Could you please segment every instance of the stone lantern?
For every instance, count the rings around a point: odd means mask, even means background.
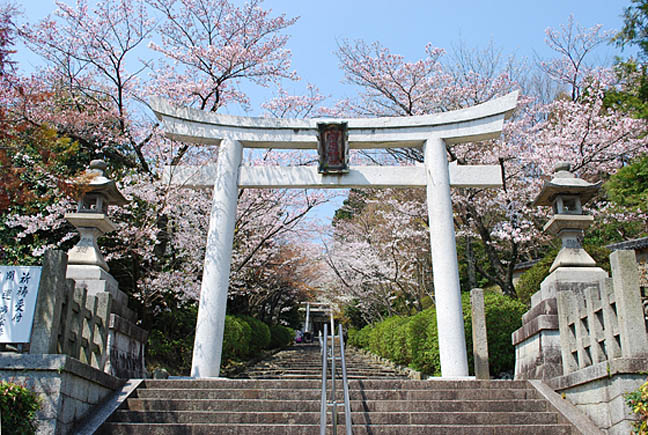
[[[88,265],[99,266],[108,273],[109,268],[98,248],[97,239],[100,235],[116,230],[116,225],[107,218],[107,209],[109,205],[123,205],[128,202],[118,190],[114,181],[106,178],[105,173],[107,166],[103,160],[93,160],[85,174],[73,182],[82,192],[78,202],[77,211],[73,213],[66,213],[65,218],[76,227],[80,235],[80,240],[68,253],[68,265]]]
[[[601,182],[593,184],[576,177],[570,170],[570,163],[562,162],[555,166],[553,179],[545,184],[542,190],[532,204],[538,206],[551,206],[554,214],[550,221],[544,226],[543,230],[553,235],[557,235],[562,241],[562,247],[552,265],[550,271],[552,272],[559,267],[592,267],[596,265],[595,260],[582,248],[583,232],[593,221],[593,216],[583,214],[582,206],[596,194],[601,186]]]

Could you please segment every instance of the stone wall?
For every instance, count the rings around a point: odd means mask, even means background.
[[[8,354],[0,354],[0,378],[4,380],[22,385],[38,394],[42,401],[41,409],[37,414],[39,425],[37,435],[62,435],[74,433],[73,429],[87,414],[94,407],[122,386],[124,381],[103,372],[66,355],[52,355]]]
[[[559,267],[544,280],[539,291],[531,298],[531,308],[523,317],[523,326],[511,336],[516,349],[515,379],[542,379],[584,412],[602,429],[611,434],[628,434],[633,417],[625,404],[623,394],[638,388],[645,381],[648,368],[648,336],[642,304],[638,266],[633,251],[614,251],[611,256],[612,277],[598,267]]]
[[[568,375],[555,378],[547,382],[550,386],[582,411],[600,428],[610,435],[626,435],[630,433],[630,423],[636,419],[625,404],[624,394],[637,388],[647,380],[645,373],[647,361],[643,359],[629,359],[619,358],[610,361],[596,364],[585,369],[573,372]]]
[[[147,337],[147,333],[122,317],[111,313],[109,327],[108,346],[109,356],[108,363],[104,369],[108,373],[121,378],[142,378],[146,377],[145,359],[145,344]]]

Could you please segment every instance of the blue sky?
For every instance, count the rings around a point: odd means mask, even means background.
[[[585,27],[601,24],[607,29],[619,29],[622,24],[621,15],[629,0],[493,0],[489,1],[467,0],[444,1],[432,0],[404,0],[400,2],[384,0],[328,0],[324,1],[302,0],[267,0],[262,4],[277,14],[300,17],[296,24],[287,31],[291,36],[288,46],[293,51],[293,65],[302,78],[302,83],[288,84],[287,89],[302,92],[306,82],[314,83],[324,95],[331,96],[331,100],[350,95],[354,89],[341,83],[343,76],[334,53],[338,41],[345,39],[363,39],[370,42],[377,40],[394,52],[413,60],[423,57],[426,43],[449,50],[461,42],[470,48],[483,48],[491,42],[505,53],[534,60],[535,56],[546,57],[551,55],[544,42],[544,31],[548,26],[556,28],[567,22],[569,15],[573,14],[576,22]],[[55,10],[54,0],[22,0],[20,4],[29,20],[38,20]],[[607,45],[597,52],[598,62],[611,62],[618,49]],[[260,114],[259,104],[268,96],[266,91],[253,96],[252,114]],[[17,57],[25,65],[36,64],[38,60],[21,52]],[[232,113],[236,113],[237,108],[231,108]],[[65,0],[70,4],[76,0]]]

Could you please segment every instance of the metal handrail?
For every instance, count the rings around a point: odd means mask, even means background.
[[[327,396],[327,359],[328,348],[327,344],[328,340],[328,329],[326,323],[324,326],[324,333],[323,342],[319,342],[323,345],[321,346],[322,362],[322,382],[321,395],[320,418],[320,435],[325,435],[326,431],[326,418]]]
[[[327,406],[331,406],[332,422],[332,434],[337,435],[337,402],[335,390],[336,371],[335,368],[335,337],[334,330],[331,336],[331,344],[329,349],[328,325],[324,324],[324,329],[323,346],[321,346],[322,360],[322,385],[320,415],[320,435],[326,435],[326,412]],[[352,425],[348,384],[342,326],[338,324],[339,329],[340,358],[342,373],[342,379],[344,395],[345,423],[346,435],[352,435]],[[327,402],[327,375],[328,369],[327,365],[329,358],[331,361],[331,400]]]
[[[350,405],[350,400],[346,367],[345,352],[344,340],[343,335],[342,325],[338,325],[339,335],[339,340],[341,360],[342,372],[343,383],[344,399],[345,419],[346,435],[352,435],[352,425]]]

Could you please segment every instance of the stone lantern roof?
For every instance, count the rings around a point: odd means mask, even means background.
[[[558,194],[565,195],[575,195],[579,196],[581,200],[581,204],[584,204],[595,196],[603,182],[594,183],[590,183],[582,179],[578,178],[570,171],[571,167],[570,163],[566,162],[560,162],[555,166],[553,179],[545,183],[541,191],[534,201],[532,205],[537,206],[552,206],[554,199]]]
[[[79,186],[87,186],[88,190],[84,193],[96,193],[103,194],[107,200],[108,204],[121,206],[127,204],[128,200],[119,191],[114,181],[109,179],[105,175],[105,171],[108,165],[102,160],[94,160],[90,162],[89,169],[80,177],[72,182]],[[86,181],[90,178],[90,182]]]

